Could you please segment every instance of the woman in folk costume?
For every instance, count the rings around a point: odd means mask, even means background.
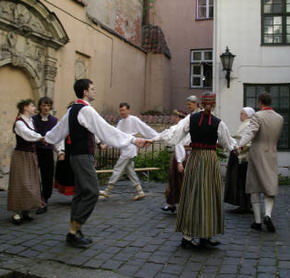
[[[243,151],[238,155],[233,151],[231,151],[228,163],[227,169],[225,191],[225,196],[224,200],[225,202],[239,207],[232,212],[246,212],[250,210],[251,204],[250,195],[245,193],[245,187],[247,170],[248,162],[248,154],[251,143],[249,142],[243,149]],[[255,113],[254,109],[250,107],[244,107],[240,113],[240,119],[241,123],[237,131],[235,138],[239,142],[242,134],[246,128],[249,124],[251,119]]]
[[[190,145],[190,137],[187,137],[187,141],[174,146],[174,152],[170,161],[169,176],[169,182],[168,187],[165,192],[166,202],[167,204],[161,208],[164,211],[169,211],[173,212],[176,210],[176,206],[179,202],[182,183],[183,177],[184,168],[187,160],[187,152],[184,145]],[[181,110],[176,110],[176,108],[173,112],[173,116],[175,124],[176,124],[182,119],[186,118],[187,113]],[[175,125],[170,128],[174,129],[176,125]]]
[[[42,140],[42,136],[38,133],[35,132],[32,117],[35,113],[36,109],[32,100],[28,99],[20,101],[17,105],[19,112],[18,116],[15,121],[13,128],[13,131],[16,136],[16,146],[12,154],[9,179],[8,198],[7,208],[9,211],[13,211],[12,222],[17,225],[21,224],[23,220],[33,220],[31,214],[31,210],[40,208],[43,206],[41,198],[40,187],[40,181],[38,169],[38,165],[36,151],[36,142]]]
[[[205,246],[216,246],[221,243],[211,238],[217,234],[223,234],[224,230],[223,205],[223,188],[219,162],[217,157],[216,150],[217,141],[222,146],[230,151],[234,149],[236,142],[230,135],[228,130],[225,124],[211,113],[215,106],[215,94],[211,93],[204,93],[202,97],[201,103],[204,109],[203,111],[196,113],[180,121],[171,137],[165,140],[172,144],[176,144],[190,132],[192,151],[188,159],[185,170],[177,218],[176,231],[182,232],[183,236],[181,244],[182,248],[194,248],[200,245]],[[200,238],[199,244],[194,240],[195,236]]]

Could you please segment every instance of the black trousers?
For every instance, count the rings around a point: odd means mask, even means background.
[[[53,184],[54,172],[54,167],[53,150],[39,149],[41,150],[37,150],[38,164],[40,169],[41,179],[41,191],[43,200],[47,203],[48,199],[51,197],[52,193]]]
[[[96,172],[94,165],[95,160],[93,155],[85,155],[71,155],[70,158],[71,167],[75,177],[75,194],[72,200],[71,209],[71,220],[77,221],[79,223],[84,224],[91,214],[94,209],[99,197],[99,184]]]

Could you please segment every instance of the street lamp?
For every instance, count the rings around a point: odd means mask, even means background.
[[[226,72],[226,76],[225,77],[227,80],[227,88],[230,88],[230,72],[232,71],[232,67],[234,59],[236,55],[234,55],[229,51],[228,47],[226,47],[226,51],[220,55],[221,60],[222,62],[223,70],[227,71]]]

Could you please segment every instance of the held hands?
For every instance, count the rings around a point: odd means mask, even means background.
[[[101,142],[100,147],[101,148],[99,149],[104,150],[108,149],[108,145],[106,144],[102,144]]]
[[[240,146],[236,146],[234,150],[235,154],[238,156],[241,152],[242,148]]]
[[[65,155],[66,154],[63,153],[59,154],[58,159],[58,161],[63,161],[65,159]]]
[[[148,146],[152,144],[153,144],[153,140],[141,138],[136,138],[134,141],[134,145],[135,145],[140,148],[143,148]]]
[[[178,162],[177,165],[178,172],[183,173],[184,171],[184,167],[182,163]]]

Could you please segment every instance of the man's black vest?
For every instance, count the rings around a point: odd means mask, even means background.
[[[206,114],[202,111],[191,115],[190,120],[190,125],[191,145],[193,148],[208,149],[215,149],[216,147],[218,137],[218,133],[217,132],[220,121],[221,120],[211,114]]]
[[[78,155],[85,154],[94,155],[95,151],[95,137],[93,133],[92,133],[87,129],[78,123],[78,116],[79,112],[83,107],[87,106],[83,104],[73,104],[73,105],[70,110],[69,115],[69,131],[71,143],[71,148],[70,153],[73,155]]]

